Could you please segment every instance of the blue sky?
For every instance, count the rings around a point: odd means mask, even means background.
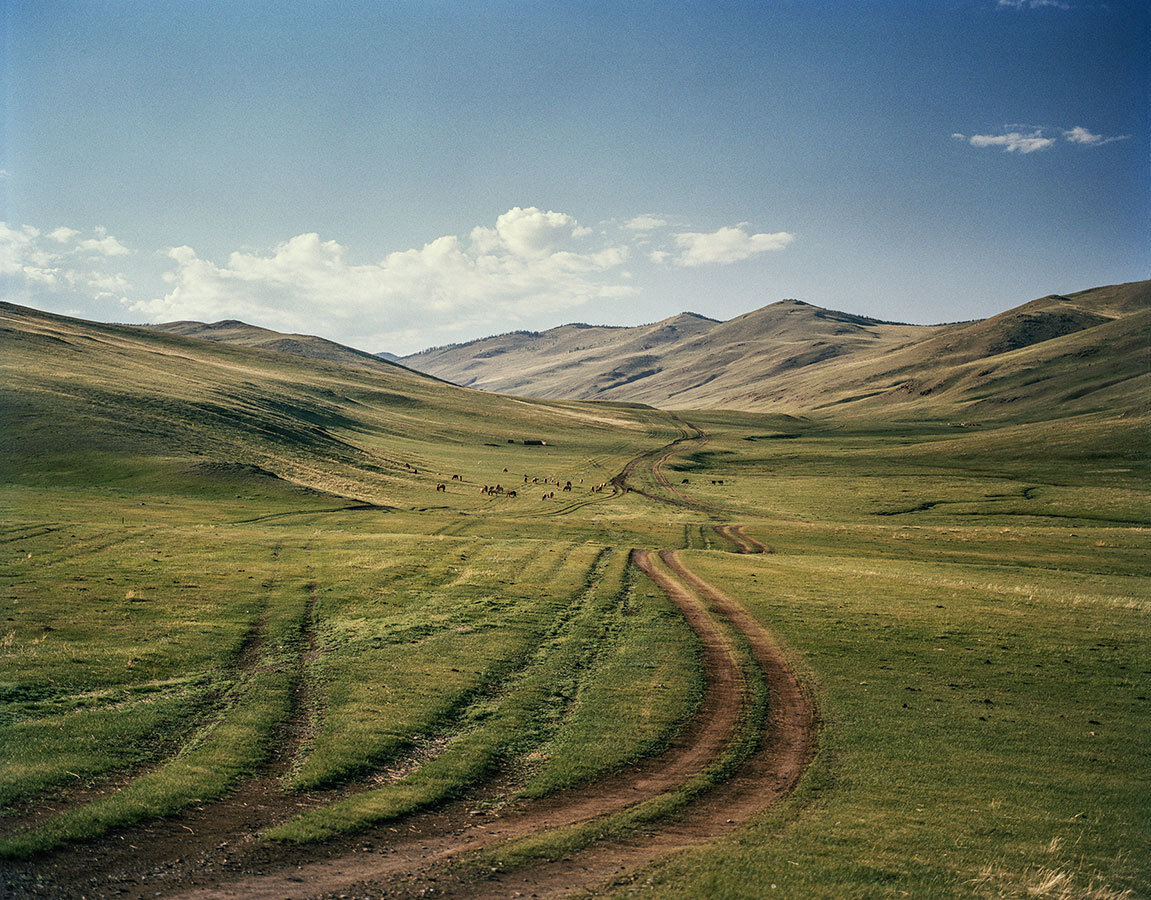
[[[106,321],[239,318],[277,329],[317,333],[367,349],[400,352],[517,328],[545,328],[568,321],[637,325],[688,309],[722,319],[786,297],[884,318],[931,323],[986,316],[1040,295],[1150,277],[1151,219],[1149,140],[1151,18],[1144,3],[1115,0],[966,0],[626,3],[386,2],[4,2],[0,284],[5,299]]]

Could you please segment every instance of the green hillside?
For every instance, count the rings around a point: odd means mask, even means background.
[[[317,503],[320,495],[385,506],[420,505],[443,479],[458,475],[477,490],[452,497],[462,508],[483,508],[491,502],[477,492],[484,483],[496,483],[504,467],[538,467],[552,475],[571,471],[594,455],[596,472],[613,473],[637,442],[658,442],[669,430],[666,416],[633,408],[547,404],[468,391],[382,361],[350,366],[297,353],[257,349],[147,329],[89,323],[5,304],[0,309],[5,339],[3,404],[6,425],[2,439],[8,477],[13,481],[41,485],[98,485],[102,479],[200,493],[204,474],[225,493],[231,480]],[[546,440],[546,448],[524,447],[523,440]],[[609,452],[599,461],[604,445],[618,447],[615,459]]]

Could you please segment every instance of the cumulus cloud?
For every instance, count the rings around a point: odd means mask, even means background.
[[[675,243],[678,253],[670,258],[673,263],[680,266],[691,267],[712,264],[728,264],[742,261],[765,252],[780,250],[789,245],[794,239],[794,235],[784,232],[751,234],[746,230],[747,222],[734,226],[725,226],[711,233],[689,232],[675,234]]]
[[[147,321],[238,318],[271,328],[323,334],[368,349],[406,350],[495,328],[503,330],[545,312],[572,309],[592,302],[629,297],[639,292],[627,267],[631,262],[686,266],[725,265],[787,246],[793,238],[789,233],[753,233],[745,223],[708,232],[672,232],[663,217],[647,213],[594,232],[565,212],[518,206],[462,234],[441,236],[420,246],[359,260],[342,244],[314,233],[298,234],[270,248],[208,256],[185,244],[154,254],[139,254],[102,228],[83,231],[63,225],[46,231],[0,223],[0,273],[9,297],[55,308],[82,308],[87,300],[111,300]],[[132,281],[152,283],[150,288],[133,287]],[[133,279],[122,271],[131,261]]]
[[[446,331],[511,322],[529,313],[574,307],[598,298],[625,296],[635,291],[624,283],[619,269],[630,255],[626,246],[583,246],[591,232],[567,214],[516,207],[498,217],[494,227],[474,227],[465,241],[454,235],[440,237],[418,248],[393,252],[373,264],[353,264],[344,246],[313,233],[297,235],[266,253],[233,252],[222,265],[200,257],[190,246],[175,247],[167,254],[176,267],[165,276],[171,288],[164,296],[132,304],[132,308],[153,320],[236,317],[287,330],[342,334],[364,346],[383,346],[410,339],[417,329]]]
[[[638,232],[648,232],[668,225],[667,220],[658,216],[648,214],[644,214],[635,217],[624,223],[624,227],[630,230]]]
[[[54,241],[61,244],[67,244],[82,233],[78,230],[67,227],[61,226],[48,233],[47,236]]]
[[[985,134],[975,134],[968,138],[970,145],[978,148],[991,147],[1001,147],[1006,152],[1016,152],[1024,155],[1051,147],[1056,142],[1054,138],[1044,137],[1041,128],[1026,134],[1018,131],[1012,131],[997,135]]]
[[[106,228],[98,227],[95,231],[95,237],[78,241],[77,246],[80,250],[104,256],[122,256],[129,255],[132,251],[113,236],[107,234]],[[71,231],[71,229],[57,229],[57,232],[62,231]]]
[[[1105,137],[1099,134],[1095,134],[1081,126],[1076,126],[1063,132],[1064,139],[1069,142],[1082,145],[1093,146],[1099,146],[1113,142],[1128,139],[1128,135]]]
[[[105,267],[109,257],[125,256],[133,252],[103,228],[94,229],[92,237],[77,240],[83,232],[66,226],[61,226],[47,233],[28,225],[16,227],[0,221],[0,273],[6,291],[21,299],[32,300],[49,291],[93,299],[105,299],[129,291],[130,283],[123,273],[108,271]]]
[[[517,206],[497,218],[495,231],[505,247],[514,254],[524,257],[540,257],[552,252],[569,240],[591,234],[591,229],[582,227],[569,215],[552,211],[544,212],[535,207],[521,208]]]

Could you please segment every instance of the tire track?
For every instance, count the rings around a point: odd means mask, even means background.
[[[319,802],[319,798],[290,795],[281,785],[317,713],[307,671],[318,652],[315,630],[316,583],[309,581],[294,661],[276,664],[293,666],[292,708],[267,745],[267,754],[254,775],[242,780],[219,799],[206,801],[174,815],[122,827],[92,840],[62,846],[28,861],[9,861],[5,863],[12,897],[155,897],[162,882],[192,877],[210,856],[235,852],[269,821],[291,814],[302,804]],[[270,608],[266,605],[246,635],[233,669],[240,677],[266,670],[260,659],[267,637],[265,630]],[[143,884],[139,883],[141,870],[149,873]],[[19,883],[12,877],[17,873],[26,876]]]
[[[635,551],[632,558],[684,612],[705,643],[709,695],[693,727],[697,735],[682,748],[643,767],[650,774],[603,780],[585,792],[570,792],[552,803],[526,804],[497,820],[464,826],[445,834],[420,833],[410,839],[389,840],[387,848],[349,853],[284,871],[175,895],[180,900],[298,900],[340,892],[382,892],[383,897],[421,897],[434,890],[436,897],[503,898],[515,890],[547,898],[582,894],[625,871],[727,834],[791,792],[816,750],[816,709],[772,636],[736,602],[688,569],[678,551],[659,551],[657,566],[654,551]],[[735,646],[708,612],[708,606],[742,633],[769,686],[771,700],[768,725],[755,752],[738,772],[678,818],[651,832],[619,842],[607,842],[560,861],[509,873],[495,873],[479,882],[462,870],[450,868],[452,861],[516,838],[612,815],[673,790],[720,755],[735,731],[747,695]]]
[[[705,694],[699,711],[669,750],[592,784],[537,801],[517,803],[480,817],[462,800],[402,820],[323,845],[285,848],[259,841],[254,833],[269,820],[268,794],[276,793],[281,801],[308,807],[310,797],[288,796],[268,780],[292,762],[295,741],[276,755],[262,773],[228,798],[199,810],[218,824],[188,846],[196,816],[132,831],[126,843],[152,841],[164,830],[167,838],[149,848],[158,878],[125,889],[129,873],[118,883],[75,884],[75,896],[176,897],[185,900],[240,898],[287,900],[366,890],[385,897],[447,896],[475,898],[506,897],[515,890],[544,898],[582,894],[669,853],[693,847],[728,833],[794,789],[815,752],[818,716],[814,704],[771,634],[739,604],[691,571],[678,551],[636,550],[632,561],[655,581],[682,612],[704,645]],[[765,677],[770,693],[769,719],[757,749],[733,777],[710,790],[674,819],[657,822],[624,839],[603,841],[569,857],[477,881],[454,861],[503,842],[565,826],[604,819],[680,787],[722,754],[736,733],[748,692],[734,639],[716,621],[717,616],[738,631]],[[614,492],[634,491],[658,502],[714,513],[724,511],[696,501],[671,486],[661,469],[666,460],[692,442],[707,443],[707,434],[680,419],[688,434],[630,461],[611,482]],[[714,530],[745,553],[772,552],[736,525],[720,525]],[[672,496],[662,496],[627,483],[643,463],[650,463],[654,482]],[[295,719],[280,735],[306,733],[307,722]],[[254,805],[260,809],[254,817],[243,812]],[[306,628],[315,627],[310,607]],[[210,847],[225,832],[229,837]]]
[[[157,738],[157,751],[150,760],[139,764],[90,776],[74,786],[60,785],[46,791],[40,797],[15,803],[16,813],[9,812],[0,822],[0,837],[12,837],[21,832],[34,830],[59,815],[117,792],[139,777],[158,770],[178,754],[182,746],[221,711],[222,692],[216,688],[197,704],[196,710],[175,733]],[[268,607],[266,597],[255,616],[248,625],[226,670],[228,680],[240,681],[255,671],[263,644]],[[266,582],[260,590],[267,590],[270,585]]]
[[[495,873],[483,882],[449,887],[441,896],[479,900],[493,900],[511,895],[557,898],[594,894],[627,882],[627,873],[670,854],[691,849],[728,834],[758,814],[780,802],[794,790],[817,750],[818,714],[815,702],[787,661],[784,651],[768,630],[735,601],[690,570],[678,550],[662,550],[658,554],[670,571],[686,586],[697,593],[748,640],[753,656],[767,679],[770,695],[768,721],[759,747],[737,775],[719,787],[680,818],[653,834],[614,845],[598,846],[570,858],[513,873]],[[417,890],[387,893],[388,897],[421,897]]]
[[[760,541],[745,534],[741,525],[729,524],[715,525],[714,531],[721,537],[729,541],[737,547],[737,552],[741,554],[757,554],[764,553],[769,554],[775,552],[769,547]]]
[[[418,894],[434,881],[439,895],[453,883],[453,876],[442,871],[453,860],[501,842],[603,817],[664,794],[703,770],[723,752],[737,729],[747,691],[735,646],[695,592],[654,561],[654,551],[637,550],[631,555],[635,564],[665,590],[699,636],[704,648],[705,694],[701,707],[683,735],[664,753],[593,784],[537,801],[521,803],[494,822],[452,822],[447,833],[420,833],[413,839],[396,841],[385,829],[373,829],[358,839],[382,837],[390,843],[385,853],[354,852],[237,881],[173,895],[181,900],[220,900],[243,897],[252,900],[300,900],[328,893],[367,889],[391,895],[405,882]],[[461,896],[471,896],[479,886],[462,879],[454,882]]]

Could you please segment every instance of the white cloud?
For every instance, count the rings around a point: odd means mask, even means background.
[[[968,140],[970,145],[978,148],[991,147],[1002,147],[1005,152],[1017,152],[1024,155],[1051,147],[1055,143],[1055,139],[1043,136],[1042,129],[1037,129],[1027,134],[1017,131],[1013,131],[997,135],[974,134]]]
[[[364,347],[396,346],[399,342],[411,344],[419,331],[443,334],[481,326],[502,326],[532,313],[575,307],[594,299],[627,296],[636,290],[624,284],[620,268],[630,254],[627,246],[580,247],[590,232],[567,214],[516,207],[498,217],[494,228],[480,226],[472,229],[466,242],[454,235],[440,237],[418,248],[389,253],[377,263],[352,264],[343,245],[312,233],[295,236],[266,253],[232,253],[223,265],[204,259],[188,246],[174,248],[167,253],[176,267],[165,276],[172,289],[164,296],[130,305],[151,320],[241,318],[279,329],[335,334]]]
[[[83,231],[63,225],[47,231],[0,223],[0,275],[8,298],[56,309],[71,309],[111,299],[146,321],[237,318],[280,330],[320,333],[368,349],[408,350],[489,330],[521,327],[539,314],[634,296],[639,290],[626,266],[631,262],[694,266],[729,264],[787,246],[794,239],[789,233],[750,233],[746,222],[709,233],[671,231],[664,218],[647,213],[595,233],[565,212],[518,206],[460,235],[445,235],[416,248],[381,254],[376,260],[358,261],[347,247],[314,233],[302,233],[266,250],[245,250],[211,258],[185,244],[156,254],[138,254],[102,228]],[[134,288],[131,281],[153,283],[152,288]]]
[[[107,257],[126,255],[133,252],[103,228],[95,229],[94,237],[77,242],[74,247],[67,246],[83,233],[63,225],[46,234],[31,226],[15,228],[4,222],[0,222],[0,274],[5,280],[5,287],[20,299],[31,300],[46,291],[60,291],[92,299],[103,299],[129,290],[130,284],[123,274],[102,269]]]
[[[669,225],[666,219],[646,213],[635,217],[624,223],[624,227],[630,230],[641,232],[646,232]]]
[[[570,215],[550,211],[544,212],[533,206],[525,209],[517,206],[497,218],[495,231],[505,247],[514,254],[525,257],[540,257],[552,252],[566,241],[591,234],[591,229],[581,227]]]
[[[119,256],[128,255],[133,252],[113,236],[107,234],[106,228],[98,227],[95,231],[96,237],[79,241],[76,245],[79,249],[104,256]]]
[[[1091,146],[1099,146],[1116,141],[1128,139],[1128,135],[1105,137],[1099,134],[1095,134],[1081,126],[1077,126],[1063,132],[1063,136],[1068,142]]]
[[[1047,128],[1027,125],[1006,125],[1002,134],[976,134],[969,137],[957,131],[950,136],[954,139],[963,140],[976,148],[993,147],[1001,147],[1006,152],[1016,152],[1023,155],[1050,148],[1057,142],[1056,138],[1046,136]],[[1126,140],[1130,136],[1124,135],[1107,137],[1093,133],[1083,126],[1076,126],[1070,129],[1061,130],[1062,136],[1067,142],[1086,146],[1100,146],[1116,141]]]
[[[48,233],[47,236],[58,243],[65,244],[81,234],[78,230],[67,227],[61,226]]]
[[[728,264],[744,260],[764,252],[781,250],[793,241],[794,235],[786,232],[750,234],[745,230],[747,223],[742,223],[737,226],[725,226],[712,233],[689,232],[675,234],[675,242],[680,254],[672,260],[676,265],[688,267],[712,264]]]

